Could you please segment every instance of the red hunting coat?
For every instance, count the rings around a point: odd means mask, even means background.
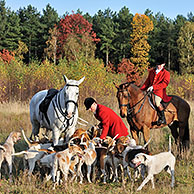
[[[117,138],[116,139],[120,138],[121,136],[125,136],[129,135],[128,130],[128,129],[125,125],[121,118],[111,109],[103,105],[99,104],[97,104],[97,107],[96,114],[94,114],[96,118],[96,119],[100,121],[103,127],[102,132],[100,137],[101,139],[105,139],[107,135],[113,138],[118,134]]]
[[[166,92],[166,88],[168,85],[170,81],[170,73],[166,70],[164,68],[157,74],[156,75],[155,69],[150,70],[149,73],[148,77],[143,85],[140,89],[144,91],[147,90],[148,87],[153,86],[153,93],[158,96],[161,97],[164,102],[168,102],[170,101],[172,97],[167,96]]]

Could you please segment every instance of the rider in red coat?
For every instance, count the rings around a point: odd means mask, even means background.
[[[99,104],[92,98],[86,98],[84,102],[85,106],[86,106],[86,110],[89,110],[93,112],[96,119],[100,121],[101,122],[100,124],[102,127],[102,132],[100,138],[105,140],[106,136],[109,136],[113,138],[117,135],[116,139],[120,138],[121,136],[125,136],[129,135],[128,130],[121,118],[111,109],[103,105]]]
[[[149,71],[149,73],[148,77],[145,82],[140,89],[144,91],[145,90],[149,91],[153,91],[155,99],[155,103],[156,105],[159,117],[157,124],[159,125],[162,124],[166,124],[166,118],[165,120],[164,110],[161,103],[162,99],[165,102],[169,102],[171,99],[171,97],[167,96],[166,92],[166,88],[168,85],[170,81],[170,73],[166,70],[164,68],[165,64],[163,60],[163,58],[159,57],[157,60],[157,67]]]

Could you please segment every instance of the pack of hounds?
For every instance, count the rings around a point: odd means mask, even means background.
[[[66,184],[70,181],[78,181],[82,184],[84,180],[90,183],[98,181],[105,183],[112,181],[124,181],[127,179],[131,181],[136,180],[141,177],[143,181],[137,189],[138,191],[142,189],[145,184],[151,179],[152,187],[153,189],[155,187],[154,182],[154,175],[160,173],[164,168],[171,176],[171,187],[174,187],[175,181],[174,175],[175,159],[174,155],[171,152],[171,139],[169,136],[169,151],[160,153],[153,156],[146,148],[149,142],[145,146],[137,145],[136,144],[135,140],[129,137],[121,137],[118,139],[107,136],[105,140],[100,139],[98,136],[97,128],[93,126],[89,131],[82,128],[77,129],[67,144],[63,144],[63,140],[56,146],[51,146],[53,145],[51,141],[41,142],[32,142],[26,137],[24,131],[18,132],[11,132],[4,144],[0,146],[0,168],[3,160],[6,160],[9,168],[9,178],[12,182],[12,169],[13,157],[15,156],[23,155],[28,165],[24,165],[24,169],[28,167],[28,171],[29,179],[35,169],[35,166],[38,165],[44,179],[48,180],[52,179],[53,183],[53,188],[60,184]],[[28,145],[29,149],[16,153],[15,154],[14,145],[20,139],[23,134],[24,139]]]

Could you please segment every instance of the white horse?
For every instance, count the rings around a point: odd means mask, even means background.
[[[32,127],[32,129],[31,140],[33,136],[37,141],[40,127],[43,127],[49,130],[52,130],[52,134],[53,144],[56,145],[58,144],[58,141],[61,134],[63,131],[65,134],[65,138],[67,143],[69,139],[72,136],[75,131],[75,127],[77,123],[78,115],[78,104],[77,104],[79,93],[79,86],[83,81],[86,78],[84,77],[78,81],[74,80],[68,80],[68,79],[64,74],[64,79],[66,83],[66,84],[52,99],[48,107],[48,109],[46,113],[47,115],[41,112],[39,106],[46,96],[48,92],[48,90],[44,90],[40,91],[33,96],[30,102],[30,116]]]

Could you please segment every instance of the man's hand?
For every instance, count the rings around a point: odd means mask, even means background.
[[[147,90],[147,92],[149,92],[153,91],[153,86],[150,86]]]

